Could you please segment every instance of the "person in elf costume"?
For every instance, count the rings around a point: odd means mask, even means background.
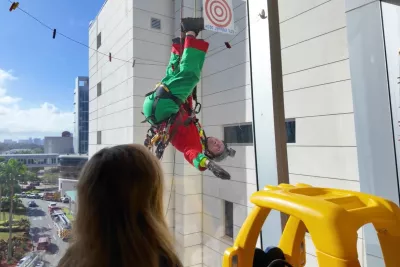
[[[169,132],[171,144],[179,151],[183,153],[186,160],[196,168],[201,171],[210,170],[216,176],[222,179],[230,179],[230,174],[214,162],[220,162],[229,156],[234,157],[235,151],[227,146],[224,142],[214,137],[206,137],[206,136],[198,120],[191,116],[193,104],[192,103],[192,95],[193,91],[200,79],[203,66],[209,43],[201,39],[197,39],[198,33],[204,29],[204,18],[182,18],[181,31],[185,34],[184,43],[182,45],[179,37],[173,39],[172,49],[170,59],[165,76],[152,92],[148,93],[145,98],[143,105],[143,113],[146,118],[146,121],[153,125],[158,125],[173,118]]]

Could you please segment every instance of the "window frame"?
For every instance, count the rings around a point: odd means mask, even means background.
[[[101,32],[97,34],[96,43],[97,48],[98,50],[101,46],[102,44],[101,40],[102,42],[101,33]]]
[[[296,128],[296,119],[294,118],[287,118],[289,119],[285,119],[285,125],[286,139],[286,143],[289,144],[295,144],[296,142],[296,136],[297,138],[296,131],[297,133]],[[290,142],[289,141],[289,136],[288,129],[289,123],[293,123],[294,127],[293,126],[294,130],[293,128],[294,132],[293,134],[294,140]]]
[[[251,122],[243,122],[245,123],[240,123],[223,125],[223,140],[228,144],[232,146],[253,146],[254,144],[254,136],[253,123]],[[227,138],[226,139],[227,135],[225,131],[227,128],[236,127],[243,127],[241,126],[245,127],[250,126],[251,130],[251,142],[230,142]]]
[[[98,97],[102,95],[102,82],[101,81],[97,83],[97,97]]]
[[[223,200],[223,204],[224,216],[223,215],[224,221],[224,237],[227,238],[228,238],[233,240],[234,236],[234,206],[233,208],[234,203],[226,200]],[[227,209],[228,207],[229,211]]]
[[[102,143],[102,132],[101,131],[97,131],[97,145],[101,145]]]

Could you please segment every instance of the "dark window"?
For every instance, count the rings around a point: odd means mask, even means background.
[[[295,119],[286,119],[285,123],[286,127],[287,139],[287,143],[295,143],[296,141],[296,123]]]
[[[97,50],[101,45],[101,34],[100,32],[97,36]]]
[[[224,129],[224,140],[226,143],[233,144],[243,144],[252,145],[253,143],[253,135],[252,124],[243,124],[245,125],[225,126]]]
[[[151,28],[154,29],[160,30],[161,28],[161,21],[160,19],[152,18],[151,19]]]
[[[233,238],[233,203],[228,201],[224,201],[225,221],[225,236],[232,238]]]
[[[100,81],[97,85],[97,97],[99,97],[102,93],[102,86]]]
[[[101,144],[101,131],[97,131],[97,144]]]
[[[87,158],[75,158],[71,157],[65,158],[61,156],[59,160],[60,166],[63,167],[77,167],[82,166],[87,162]]]

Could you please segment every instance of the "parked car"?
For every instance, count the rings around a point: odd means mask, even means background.
[[[69,203],[70,201],[68,197],[62,197],[61,200],[62,203]]]
[[[57,203],[55,202],[50,202],[48,206],[48,208],[52,208],[57,206]]]
[[[37,207],[38,206],[35,201],[29,201],[28,204],[29,207]]]
[[[47,250],[50,243],[50,239],[47,237],[40,237],[38,241],[37,250],[42,250],[46,251]]]

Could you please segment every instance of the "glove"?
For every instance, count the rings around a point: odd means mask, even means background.
[[[213,161],[210,160],[207,165],[207,167],[215,176],[224,180],[230,180],[230,174],[223,169],[223,168],[218,165]]]

